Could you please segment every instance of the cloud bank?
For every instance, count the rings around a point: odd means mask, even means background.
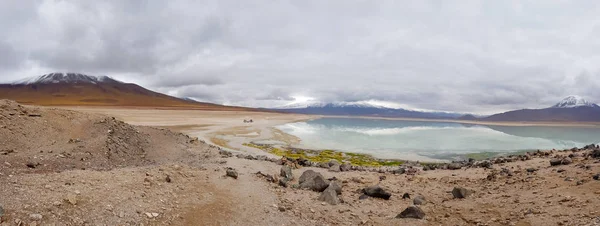
[[[0,83],[57,71],[63,71],[112,76],[123,81],[134,82],[160,92],[217,103],[258,107],[280,106],[298,99],[311,98],[322,101],[350,101],[375,100],[395,103],[420,109],[483,113],[489,113],[520,108],[548,107],[569,94],[580,95],[593,102],[600,102],[600,17],[600,4],[595,1],[350,1],[343,0],[321,1],[195,1],[191,0],[155,1],[122,0],[94,1],[25,0],[0,2]]]

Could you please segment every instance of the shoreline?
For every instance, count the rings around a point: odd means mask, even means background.
[[[79,107],[66,109],[114,116],[129,123],[137,125],[154,126],[188,134],[200,138],[208,143],[231,151],[252,154],[260,154],[274,157],[275,155],[259,148],[251,147],[245,144],[255,142],[275,142],[287,147],[299,149],[332,150],[345,153],[356,154],[356,152],[331,148],[309,148],[305,145],[301,145],[302,140],[298,137],[277,129],[276,126],[298,122],[305,122],[325,118],[354,118],[386,120],[465,123],[466,124],[517,126],[562,126],[585,127],[600,127],[600,125],[594,125],[558,123],[482,123],[475,121],[405,118],[391,118],[360,116],[335,116],[291,114],[283,114],[268,112],[243,112],[188,110],[174,110],[111,108],[100,108]],[[368,153],[358,153],[382,160],[388,160],[428,162],[434,163],[441,162],[449,162],[474,156],[478,156],[483,153],[470,153],[447,159],[435,159],[426,156],[420,157],[392,158],[378,157]],[[511,152],[493,153],[488,155],[484,153],[483,157],[507,156],[520,151]],[[255,119],[253,123],[242,123],[247,118]]]
[[[539,122],[531,121],[515,122],[485,121],[462,120],[452,119],[434,119],[412,118],[406,118],[402,117],[394,118],[387,117],[367,116],[347,116],[325,115],[317,115],[321,118],[348,118],[371,119],[385,120],[398,121],[407,121],[430,122],[445,122],[474,125],[509,126],[519,127],[520,126],[532,126],[555,127],[600,127],[600,122]]]

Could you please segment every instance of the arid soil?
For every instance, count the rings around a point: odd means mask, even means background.
[[[600,171],[600,150],[595,152],[596,147],[570,151],[552,151],[530,154],[523,162],[519,156],[506,161],[493,161],[488,164],[477,163],[466,165],[456,170],[423,170],[419,164],[400,166],[406,170],[390,169],[374,169],[334,172],[325,168],[299,166],[296,162],[265,156],[229,153],[202,141],[171,130],[131,125],[105,115],[67,110],[20,106],[12,101],[0,101],[0,221],[0,225],[600,225],[600,181],[593,179]],[[299,188],[300,178],[309,170],[321,173],[327,186],[341,185],[341,192],[333,202],[330,198],[319,202],[322,192]],[[391,196],[387,199],[364,196],[363,188],[378,185]],[[413,205],[418,195],[419,218],[395,218],[404,210]],[[286,174],[281,174],[281,168],[292,168],[293,180],[280,183]],[[468,190],[466,198],[456,198],[452,191],[456,186]],[[226,176],[226,171],[235,172],[237,179]]]

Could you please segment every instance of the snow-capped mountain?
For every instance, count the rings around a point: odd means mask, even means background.
[[[239,110],[245,108],[223,106],[178,98],[150,90],[133,83],[127,83],[116,80],[107,76],[95,76],[79,73],[61,73],[57,72],[22,80],[8,84],[0,84],[0,99],[10,99],[21,103],[37,105],[54,106],[100,106],[155,107],[166,107],[190,109],[219,110]]]
[[[87,83],[91,84],[104,83],[123,83],[107,76],[93,76],[84,74],[76,73],[68,73],[54,72],[56,73],[51,73],[40,76],[28,78],[22,80],[16,81],[11,84],[16,85],[44,84],[70,83]]]
[[[526,109],[511,111],[493,115],[482,119],[482,120],[493,121],[549,121],[547,122],[556,121],[565,121],[588,122],[595,122],[600,121],[600,106],[589,102],[580,97],[572,95],[573,96],[568,96],[556,104],[551,107],[542,109]]]
[[[568,96],[562,100],[558,103],[552,106],[552,108],[567,108],[586,107],[600,107],[600,106],[597,105],[593,103],[591,103],[582,98],[582,97],[574,95],[570,95],[572,96]]]
[[[365,101],[351,102],[335,102],[329,103],[323,102],[309,101],[311,102],[295,103],[289,104],[281,106],[282,107],[277,107],[277,109],[289,109],[312,108],[320,108],[328,106],[331,107],[346,107],[367,108],[377,108],[386,109],[384,108],[393,109],[380,105],[373,104]]]

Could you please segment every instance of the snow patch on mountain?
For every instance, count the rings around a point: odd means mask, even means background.
[[[16,81],[11,84],[16,85],[21,85],[40,84],[73,83],[89,83],[93,84],[102,83],[123,83],[119,81],[107,76],[94,76],[77,73],[68,73],[54,72],[56,73],[51,73],[40,76],[28,78]]]
[[[277,108],[280,109],[288,109],[311,108],[334,107],[343,107],[366,108],[370,108],[391,109],[396,109],[398,108],[393,108],[380,104],[374,103],[370,101],[366,101],[344,102],[331,102],[331,103],[315,101],[305,101],[300,103],[294,102]]]
[[[554,108],[567,108],[586,107],[599,107],[599,106],[593,103],[591,103],[582,98],[582,97],[574,95],[572,95],[566,97],[558,103],[551,107]]]

